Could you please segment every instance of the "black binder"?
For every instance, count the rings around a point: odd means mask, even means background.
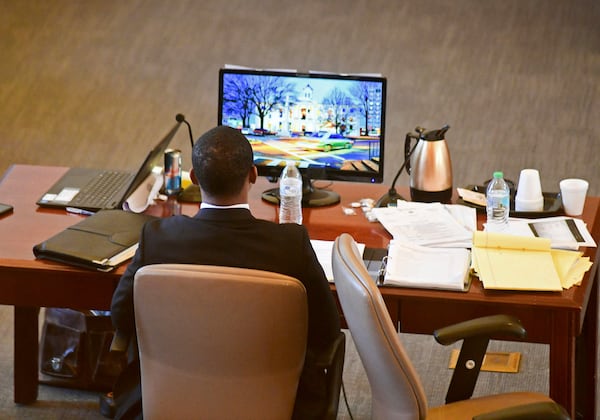
[[[118,210],[101,210],[43,242],[34,246],[33,251],[36,258],[52,260],[80,267],[102,271],[110,271],[133,256],[137,248],[140,235],[143,225],[147,222],[158,218],[154,216]]]

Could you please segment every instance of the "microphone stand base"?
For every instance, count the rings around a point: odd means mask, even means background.
[[[375,204],[375,207],[379,208],[380,207],[386,207],[390,206],[391,203],[394,207],[398,199],[399,200],[405,200],[404,198],[393,189],[390,190],[390,191],[379,198]]]
[[[202,199],[200,189],[198,185],[194,184],[191,184],[188,186],[179,193],[178,198],[179,202],[196,203],[201,203]]]

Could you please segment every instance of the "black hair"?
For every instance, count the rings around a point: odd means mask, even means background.
[[[251,146],[246,137],[238,130],[225,126],[217,126],[206,132],[195,142],[192,153],[192,163],[194,172],[202,189],[213,196],[220,197],[227,197],[239,193],[253,164],[253,154]]]

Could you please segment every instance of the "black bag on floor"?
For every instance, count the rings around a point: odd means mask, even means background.
[[[110,353],[110,347],[114,332],[109,311],[81,311],[63,308],[46,308],[40,347],[40,383],[68,387],[104,391],[111,390],[116,379],[126,364],[126,355],[119,353]]]

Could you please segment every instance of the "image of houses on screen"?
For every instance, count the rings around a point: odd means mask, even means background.
[[[281,166],[288,159],[297,160],[300,167],[315,166],[357,171],[378,171],[384,102],[382,82],[318,77],[285,76],[245,73],[227,73],[223,75],[220,103],[221,123],[238,129],[251,141],[257,165]]]

